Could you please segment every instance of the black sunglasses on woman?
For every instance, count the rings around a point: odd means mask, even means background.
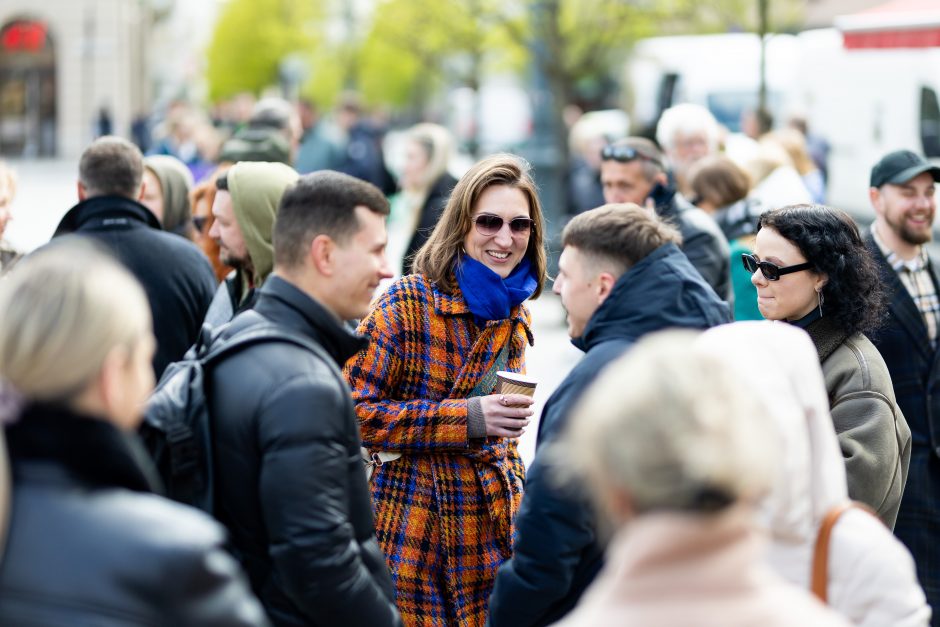
[[[764,277],[769,281],[777,281],[784,275],[812,268],[813,264],[809,262],[782,267],[767,261],[762,261],[754,254],[742,253],[742,259],[745,269],[752,274],[759,269]]]

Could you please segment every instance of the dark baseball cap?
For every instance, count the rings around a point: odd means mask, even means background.
[[[870,186],[878,188],[886,184],[898,184],[905,183],[925,172],[931,172],[935,182],[940,181],[940,167],[935,166],[928,162],[922,157],[911,151],[905,150],[899,150],[885,155],[872,169],[870,177]]]

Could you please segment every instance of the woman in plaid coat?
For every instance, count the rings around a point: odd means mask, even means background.
[[[353,392],[365,447],[374,452],[400,453],[402,457],[378,466],[372,480],[377,533],[396,583],[398,605],[406,625],[484,625],[489,597],[499,565],[511,556],[514,517],[521,499],[524,473],[516,442],[532,413],[528,396],[493,394],[496,370],[524,371],[524,348],[532,342],[529,313],[522,301],[539,296],[546,269],[541,209],[527,163],[511,155],[495,155],[478,163],[458,182],[433,233],[414,259],[414,274],[399,279],[380,299],[358,330],[370,339],[370,345],[347,363],[346,374]]]

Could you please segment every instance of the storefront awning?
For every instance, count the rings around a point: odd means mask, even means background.
[[[843,33],[844,47],[850,49],[940,47],[940,0],[892,0],[885,3],[857,13],[836,18],[835,25]]]

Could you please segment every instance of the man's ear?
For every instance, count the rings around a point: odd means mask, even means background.
[[[336,254],[336,243],[327,235],[323,234],[319,234],[312,240],[308,249],[308,256],[313,265],[321,275],[327,276],[331,276],[335,273]]]
[[[138,201],[142,201],[143,200],[146,188],[146,183],[142,180],[137,199]]]
[[[596,279],[597,288],[598,304],[603,303],[610,295],[616,282],[616,278],[609,272],[601,272]]]
[[[880,215],[881,211],[882,203],[881,191],[880,188],[870,187],[869,190],[869,196],[870,202],[872,206],[876,213]]]
[[[80,180],[77,183],[77,192],[79,201],[84,201],[87,197],[87,191],[83,185]]]

